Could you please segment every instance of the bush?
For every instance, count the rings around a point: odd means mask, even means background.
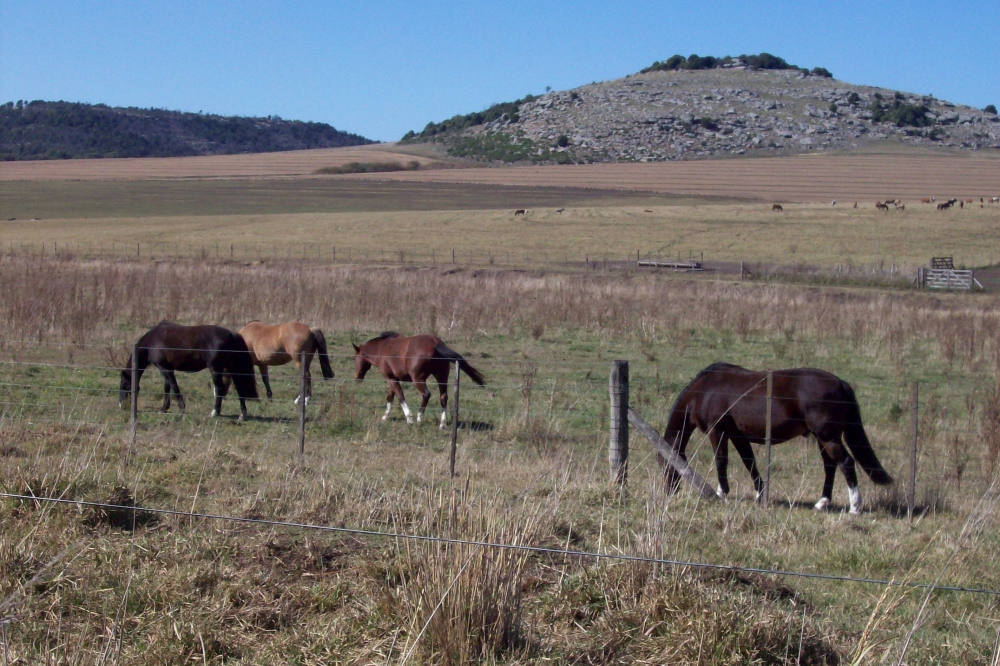
[[[860,101],[860,97],[857,92],[851,92],[847,98],[847,102],[852,105],[856,104]]]
[[[891,105],[885,106],[880,98],[873,101],[869,108],[872,113],[872,122],[890,122],[899,127],[925,127],[934,124],[933,120],[926,115],[930,110],[924,105],[915,105],[902,102],[896,98]]]
[[[560,147],[560,148],[564,148],[569,145],[569,137],[564,134],[560,134],[558,139],[556,139],[556,145]]]
[[[832,113],[837,113],[838,109],[837,105],[835,102],[831,102],[829,106],[829,111]]]
[[[418,160],[412,160],[404,164],[397,162],[350,162],[341,166],[320,168],[315,171],[316,174],[340,174],[390,172],[416,170],[421,166]]]
[[[495,104],[483,111],[462,115],[457,115],[439,123],[429,122],[418,136],[424,138],[429,138],[441,133],[454,132],[495,121],[506,116],[510,123],[515,123],[519,121],[518,111],[521,105],[532,101],[537,98],[530,94],[513,102]]]
[[[988,104],[984,109],[983,108],[984,112],[989,113],[994,115],[998,114],[996,106],[992,104]]]
[[[750,69],[759,70],[796,70],[806,74],[828,77],[833,77],[827,68],[817,67],[812,70],[791,65],[781,58],[767,53],[762,53],[758,55],[741,55],[735,58],[728,56],[721,58],[710,56],[700,56],[693,54],[686,58],[678,54],[662,62],[656,61],[649,67],[642,69],[639,73],[645,73],[657,71],[694,70],[714,69],[736,64],[742,64]]]

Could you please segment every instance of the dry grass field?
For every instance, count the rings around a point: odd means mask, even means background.
[[[68,205],[35,193],[38,204],[14,201],[3,210],[18,210],[17,220],[0,222],[0,251],[40,250],[43,245],[94,257],[100,252],[135,253],[137,243],[145,256],[217,256],[246,260],[297,258],[332,260],[335,247],[338,259],[397,261],[401,250],[407,262],[450,262],[452,249],[461,264],[546,265],[566,262],[582,265],[585,258],[622,260],[636,255],[704,257],[708,263],[748,261],[824,268],[875,266],[887,272],[892,264],[910,274],[933,256],[952,255],[958,264],[971,267],[993,266],[1000,258],[1000,205],[940,211],[930,205],[910,204],[905,211],[879,212],[870,205],[858,209],[791,203],[778,213],[759,203],[714,203],[650,196],[635,202],[612,192],[534,188],[443,187],[438,191],[407,192],[391,186],[364,188],[342,197],[340,190],[289,188],[268,200],[266,191],[255,189],[242,199],[236,189],[216,198],[219,187],[205,190],[186,183],[159,188],[154,199],[131,192],[131,200],[102,200]],[[260,213],[208,214],[226,208],[260,207]],[[513,217],[513,207],[529,206],[527,217]],[[75,217],[82,206],[95,216]],[[284,206],[309,212],[275,212]],[[470,208],[446,210],[445,205]],[[201,207],[206,214],[191,213]]]
[[[995,471],[1000,463],[999,320],[996,299],[618,276],[282,265],[6,259],[0,265],[6,297],[0,307],[3,328],[0,486],[4,492],[328,526],[888,580],[998,589]],[[608,560],[428,542],[10,499],[0,501],[0,592],[7,663],[401,663],[411,650],[418,663],[565,663],[990,664],[999,617],[996,597]],[[759,368],[818,364],[853,383],[876,451],[894,477],[906,478],[909,383],[921,382],[919,512],[912,524],[900,509],[904,483],[882,492],[862,481],[868,511],[858,519],[845,515],[843,478],[837,480],[834,512],[812,511],[823,473],[813,444],[801,440],[776,447],[772,509],[753,504],[745,472],[732,461],[733,499],[706,503],[688,492],[666,496],[649,445],[633,435],[630,490],[622,497],[607,484],[607,372],[614,357],[631,360],[631,404],[660,429],[671,400],[700,367],[719,358]],[[210,395],[204,375],[178,378],[189,399],[188,416],[157,415],[157,377],[145,378],[136,444],[129,454],[126,415],[117,409],[116,372],[107,360],[159,317],[239,326],[248,319],[301,319],[325,328],[337,378],[316,384],[303,460],[295,456],[294,370],[274,372],[275,402],[252,405],[250,422],[208,417]],[[430,423],[408,427],[398,415],[381,425],[383,385],[375,376],[353,384],[349,344],[385,329],[438,332],[488,376],[485,390],[464,383],[457,481],[447,477],[447,436]],[[711,480],[715,477],[701,436],[692,443],[692,464]]]

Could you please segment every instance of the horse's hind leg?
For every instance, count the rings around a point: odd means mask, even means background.
[[[442,410],[440,421],[440,429],[445,429],[447,422],[447,404],[448,400],[447,385],[447,374],[443,377],[445,378],[437,377],[440,395],[440,402]]]
[[[418,410],[416,418],[417,423],[421,423],[423,415],[425,411],[431,395],[431,393],[427,385],[426,380],[414,380],[414,386],[421,394],[421,404]]]
[[[268,400],[271,400],[273,396],[272,390],[269,381],[269,374],[268,369],[266,365],[260,365],[259,368],[261,376],[266,392],[266,396]]]
[[[165,413],[169,410],[171,401],[170,395],[172,390],[172,385],[168,373],[164,372],[163,374],[164,380],[164,393],[162,406],[160,411]]]
[[[222,416],[221,408],[223,399],[227,392],[227,388],[223,380],[222,374],[212,371],[211,376],[213,387],[213,391],[215,399],[215,405],[210,415],[211,417]]]
[[[405,399],[402,389],[399,382],[395,380],[389,380],[388,383],[389,386],[387,394],[387,407],[386,412],[382,419],[384,422],[388,418],[391,408],[392,400],[393,396],[397,397],[399,401],[407,423],[409,424],[413,423],[410,411]]]
[[[720,498],[725,498],[730,491],[730,486],[728,480],[728,437],[725,433],[718,430],[714,430],[708,435],[711,441],[714,449],[717,474],[718,481],[717,494]]]
[[[311,373],[310,368],[311,364],[312,354],[307,352],[305,360],[305,374],[304,389],[296,398],[294,402],[297,405],[301,399],[305,399],[307,406],[312,395],[312,390]],[[303,365],[301,359],[296,357],[296,366],[300,373],[300,377],[303,370]],[[305,395],[302,395],[303,391]]]
[[[823,442],[817,441],[824,468],[824,483],[821,497],[813,507],[818,511],[825,511],[831,502],[836,469],[836,463],[827,451]]]
[[[820,442],[821,449],[825,453],[824,462],[826,466],[826,455],[843,473],[847,482],[850,507],[849,511],[851,515],[861,515],[861,496],[859,491],[854,459],[846,450],[840,441]],[[824,486],[824,496],[828,501],[832,494],[833,481],[835,474],[835,467],[827,469],[827,479]]]
[[[748,440],[741,436],[732,436],[731,439],[745,466],[749,472],[755,488],[755,501],[761,501],[763,494],[763,482],[758,469],[752,447]]]

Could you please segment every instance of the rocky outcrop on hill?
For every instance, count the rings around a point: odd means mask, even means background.
[[[520,103],[517,111],[459,131],[412,139],[439,142],[453,155],[488,161],[559,163],[625,161],[654,161],[750,154],[767,155],[856,148],[881,141],[972,150],[1000,148],[1000,116],[931,97],[848,83],[794,71],[765,71],[734,67],[701,71],[656,71],[536,97]]]

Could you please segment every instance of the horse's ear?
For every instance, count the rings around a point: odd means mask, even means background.
[[[360,349],[356,344],[352,343],[352,347],[353,347],[356,353],[360,353]]]

